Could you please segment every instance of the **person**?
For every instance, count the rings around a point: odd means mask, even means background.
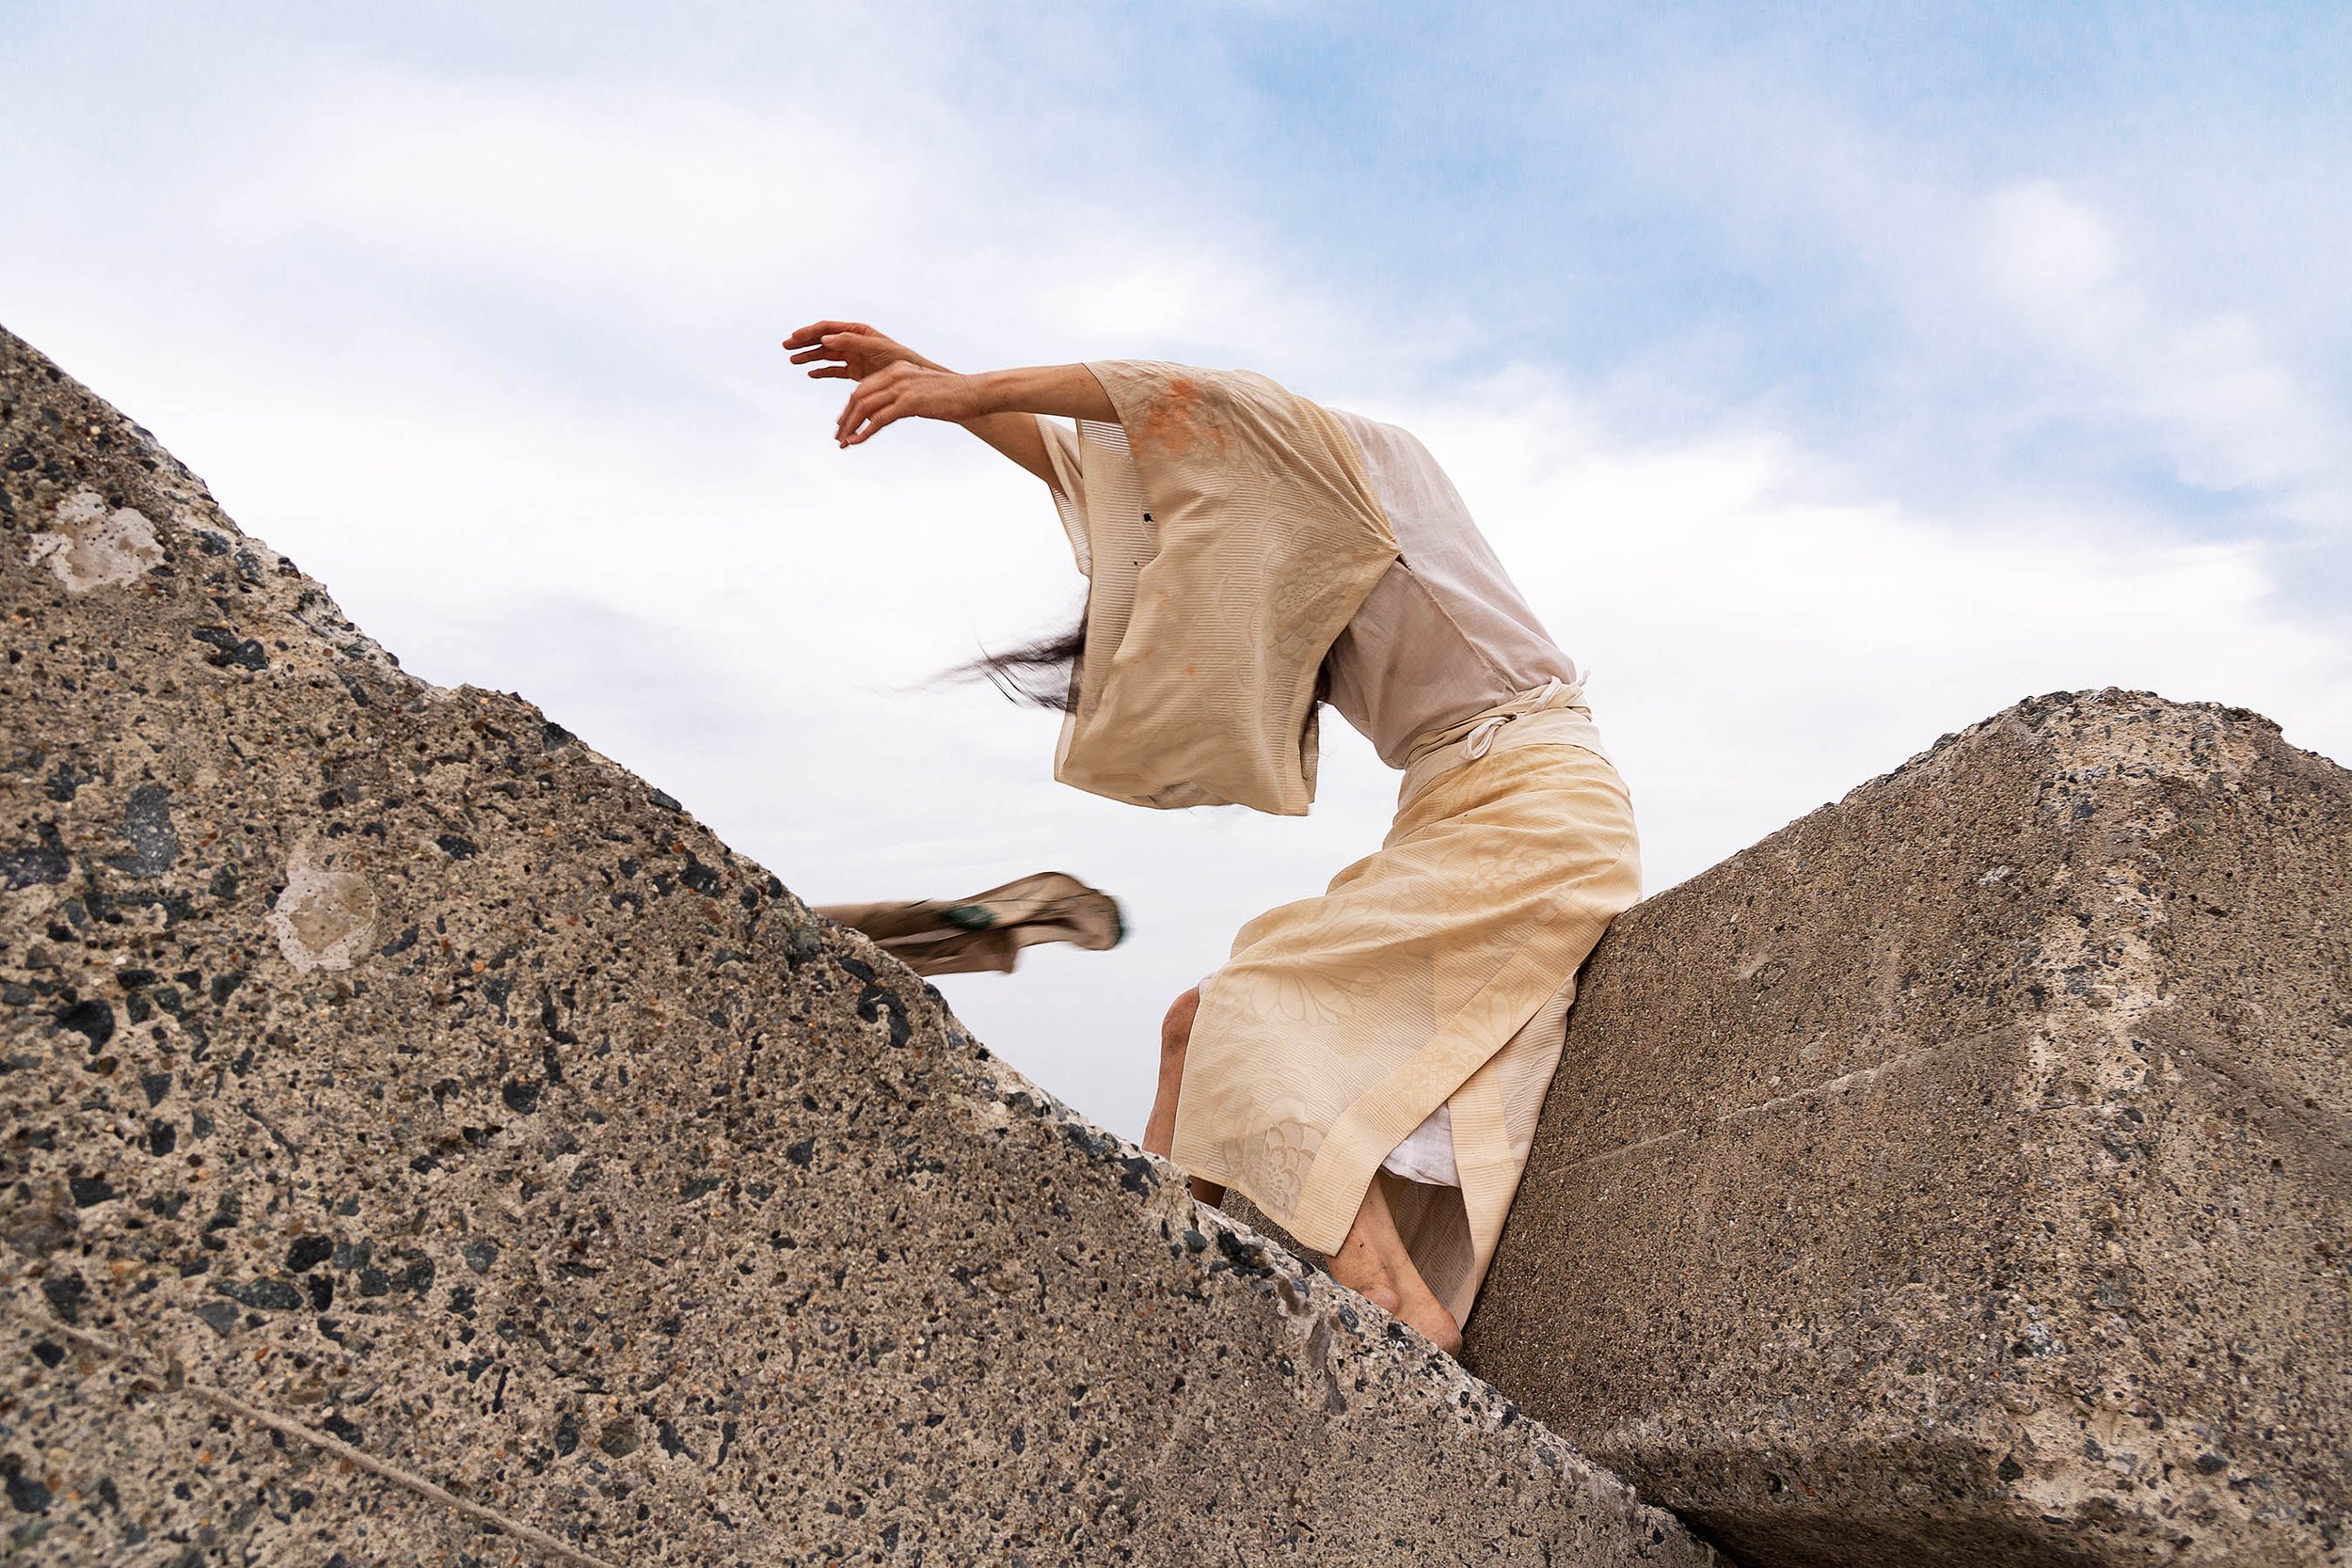
[[[1055,773],[1074,786],[1153,808],[1230,802],[1295,816],[1312,800],[1319,706],[1334,706],[1403,777],[1395,822],[1380,849],[1340,873],[1324,895],[1274,909],[1242,927],[1227,963],[1175,1003],[1163,1021],[1158,1087],[1142,1147],[1174,1160],[1211,1205],[1233,1188],[1324,1261],[1332,1275],[1454,1353],[1525,1165],[1541,1101],[1559,1058],[1577,970],[1612,918],[1639,898],[1638,848],[1630,801],[1595,728],[1581,672],[1540,626],[1427,449],[1403,429],[1318,404],[1257,373],[1125,359],[958,374],[861,323],[827,320],[798,328],[784,343],[811,377],[854,381],[833,433],[846,450],[911,417],[958,423],[1047,484],[1089,590],[1079,628],[982,663],[1064,714]]]

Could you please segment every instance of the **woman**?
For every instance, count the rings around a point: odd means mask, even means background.
[[[1056,776],[1081,788],[1155,808],[1223,802],[1299,815],[1313,796],[1316,706],[1327,700],[1404,775],[1395,824],[1380,851],[1341,873],[1325,895],[1268,911],[1238,933],[1229,963],[1176,1002],[1165,1020],[1158,1093],[1142,1142],[1189,1171],[1197,1196],[1216,1204],[1230,1183],[1327,1262],[1332,1275],[1453,1352],[1491,1258],[1560,1050],[1575,972],[1612,917],[1639,897],[1638,857],[1629,800],[1594,730],[1579,674],[1514,589],[1435,460],[1405,431],[1311,404],[1260,375],[1131,360],[956,374],[861,324],[822,321],[785,341],[811,376],[856,381],[834,431],[845,449],[908,417],[958,422],[1048,484],[1089,588],[1085,623],[1073,636],[988,662],[1004,674],[1070,668]]]

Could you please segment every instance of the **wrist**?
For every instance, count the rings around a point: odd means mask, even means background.
[[[965,420],[984,419],[1009,412],[1018,412],[1014,372],[997,371],[959,374],[951,372],[961,385],[961,402],[965,411],[960,417]]]

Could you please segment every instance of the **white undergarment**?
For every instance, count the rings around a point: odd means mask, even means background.
[[[1461,1186],[1451,1133],[1450,1106],[1441,1103],[1386,1157],[1381,1167],[1406,1179],[1437,1186]]]

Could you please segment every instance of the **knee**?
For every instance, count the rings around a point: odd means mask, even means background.
[[[1184,1053],[1200,1004],[1200,991],[1197,986],[1178,997],[1167,1013],[1162,1025],[1161,1052],[1164,1063],[1181,1061]]]

